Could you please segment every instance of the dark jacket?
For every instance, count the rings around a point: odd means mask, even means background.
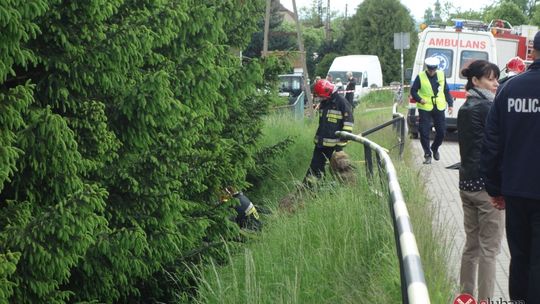
[[[354,93],[356,86],[356,81],[354,77],[350,77],[352,78],[349,78],[345,89],[346,91],[345,97],[349,102],[352,105],[354,97]]]
[[[459,109],[457,119],[459,148],[461,160],[459,172],[459,177],[460,181],[477,179],[482,177],[479,169],[482,144],[484,136],[484,130],[488,113],[492,103],[480,92],[474,89],[474,95],[468,96],[465,102]]]
[[[329,99],[321,102],[319,109],[319,124],[314,141],[317,147],[327,147],[342,146],[346,145],[347,141],[341,139],[335,135],[335,131],[343,131],[352,132],[354,120],[351,106],[346,99],[336,92],[334,92]]]
[[[486,189],[491,196],[497,196],[501,195],[532,199],[540,199],[540,79],[540,60],[535,60],[527,71],[510,79],[499,89],[487,119],[484,142],[481,160],[481,168],[486,177]]]
[[[417,94],[421,87],[421,84],[419,75],[417,75],[411,87],[410,92],[415,101],[420,103],[421,97]],[[431,84],[433,92],[437,97],[439,93],[439,84],[437,80],[437,75],[431,76],[424,70],[420,73],[426,73],[429,80]],[[448,85],[446,79],[445,79],[443,91],[447,103],[449,107],[453,107],[453,98],[450,93]]]

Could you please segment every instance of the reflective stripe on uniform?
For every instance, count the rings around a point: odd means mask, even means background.
[[[255,207],[251,202],[250,204],[246,212],[245,211],[246,216],[253,215],[255,219],[259,219],[259,216],[257,211]]]
[[[342,112],[338,110],[328,110],[328,114],[342,115]]]
[[[335,138],[322,138],[322,145],[326,147],[333,147],[337,145],[342,140]],[[317,144],[319,141],[317,137],[315,137],[314,142],[315,143]]]
[[[435,96],[432,88],[431,83],[425,71],[419,74],[420,82],[420,89],[418,92],[419,96],[427,102],[425,104],[417,103],[417,108],[423,110],[427,111],[431,111],[434,105],[431,98]],[[437,70],[436,74],[437,76],[437,81],[439,84],[439,88],[437,96],[435,99],[435,103],[437,107],[437,109],[443,111],[446,107],[446,100],[444,92],[445,82],[445,76],[443,70]]]

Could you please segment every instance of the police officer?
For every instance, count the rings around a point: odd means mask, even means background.
[[[506,208],[506,232],[511,257],[509,279],[509,291],[511,300],[522,301],[529,303],[540,303],[540,101],[540,31],[534,36],[533,49],[534,61],[527,71],[510,79],[499,89],[487,118],[481,161],[481,168],[486,178],[485,185],[495,207],[502,209]]]
[[[304,183],[310,186],[318,179],[322,177],[325,171],[326,161],[330,159],[334,151],[341,151],[348,142],[335,135],[336,131],[345,131],[352,132],[354,120],[351,107],[345,98],[338,94],[336,86],[327,80],[318,80],[314,87],[314,94],[320,101],[318,109],[319,111],[319,125],[315,135],[314,141],[315,145],[310,166],[304,179]]]
[[[445,118],[445,110],[448,103],[448,113],[451,114],[453,110],[453,99],[449,92],[448,86],[445,80],[445,76],[444,71],[438,69],[440,61],[435,57],[429,57],[425,60],[426,70],[418,74],[411,87],[411,95],[416,101],[419,114],[419,129],[420,139],[424,152],[424,164],[430,164],[432,156],[436,160],[440,160],[440,155],[438,150],[443,141],[446,129]],[[433,142],[430,148],[430,134],[432,122],[435,128],[436,134]]]

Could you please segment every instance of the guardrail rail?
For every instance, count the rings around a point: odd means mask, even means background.
[[[389,196],[389,207],[392,219],[400,268],[400,272],[402,293],[402,303],[407,304],[429,304],[430,300],[420,256],[409,215],[403,196],[394,165],[386,149],[364,137],[389,125],[393,125],[400,136],[400,159],[403,153],[406,128],[406,124],[404,116],[397,112],[397,104],[394,104],[392,120],[358,135],[342,131],[335,132],[340,137],[360,143],[364,145],[366,168],[368,177],[373,178],[373,165],[372,150],[376,152],[377,167],[379,171],[382,183],[382,169],[386,173]]]

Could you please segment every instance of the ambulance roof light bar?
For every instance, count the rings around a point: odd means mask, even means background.
[[[454,23],[454,28],[455,26],[456,31],[461,31],[462,29],[479,30],[485,31],[489,28],[488,27],[485,23],[479,20],[456,19],[455,19],[451,19]]]

